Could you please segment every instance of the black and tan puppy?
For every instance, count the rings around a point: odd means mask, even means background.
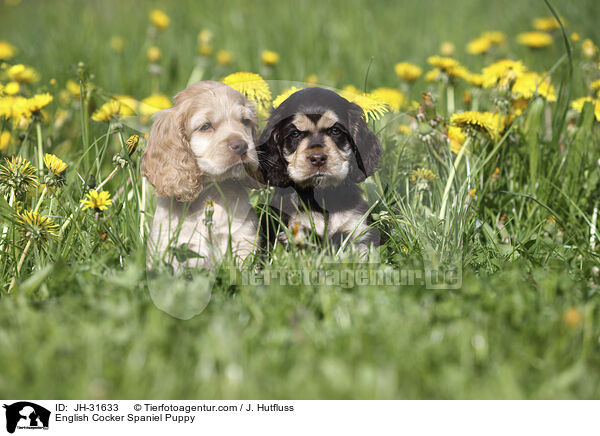
[[[313,231],[323,240],[329,240],[336,246],[347,239],[362,252],[371,245],[379,243],[379,231],[369,226],[367,214],[368,208],[358,184],[374,173],[383,150],[377,138],[364,121],[362,109],[330,90],[314,87],[298,91],[292,95],[273,111],[257,143],[257,150],[260,168],[265,182],[277,188],[271,207],[277,209],[283,221],[293,233]]]

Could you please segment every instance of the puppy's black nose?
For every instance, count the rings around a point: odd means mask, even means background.
[[[245,154],[247,152],[248,148],[248,144],[243,140],[237,140],[229,144],[229,148],[235,153],[240,156]]]
[[[327,161],[327,155],[323,153],[314,153],[310,155],[309,155],[308,159],[311,165],[315,166],[316,167],[320,167],[325,165]]]

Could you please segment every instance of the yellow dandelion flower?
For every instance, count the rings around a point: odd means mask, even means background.
[[[460,64],[456,59],[449,57],[444,57],[435,55],[437,56],[431,56],[426,60],[429,64],[443,71],[450,70],[460,65]]]
[[[515,61],[507,59],[502,59],[486,67],[482,70],[483,80],[483,87],[490,88],[498,85],[506,87],[527,70],[521,61]]]
[[[244,95],[245,96],[256,103],[263,104],[271,100],[271,94],[267,82],[259,75],[255,73],[245,72],[238,72],[229,75],[222,79],[221,81]]]
[[[600,79],[598,79],[590,83],[590,89],[593,90],[599,90],[600,88]]]
[[[597,121],[600,122],[600,100],[595,100],[588,96],[589,97],[585,97],[579,98],[571,102],[571,107],[578,112],[581,113],[586,102],[590,102],[594,107],[594,114]]]
[[[131,116],[135,115],[137,111],[138,103],[136,99],[131,96],[127,95],[114,95],[113,98],[117,100],[120,104],[120,116]]]
[[[553,43],[553,39],[551,35],[547,33],[543,32],[535,31],[528,32],[522,33],[517,36],[517,42],[530,48],[537,49],[543,48],[548,46]]]
[[[35,113],[38,112],[53,101],[53,96],[48,93],[43,93],[41,94],[36,94],[32,97],[28,99],[28,108],[31,113]]]
[[[112,50],[116,52],[122,52],[124,48],[125,44],[125,40],[123,37],[119,36],[112,36],[109,41],[109,44]]]
[[[261,59],[263,63],[267,66],[272,67],[276,65],[279,61],[279,54],[271,50],[264,50],[261,55]]]
[[[233,58],[233,55],[231,51],[227,50],[219,50],[216,55],[216,59],[218,64],[224,66],[228,65],[232,62]]]
[[[501,172],[499,167],[496,167],[494,171],[491,176],[491,177],[493,181],[497,181],[500,177],[500,172]]]
[[[92,116],[92,120],[99,122],[106,122],[110,121],[114,118],[118,117],[120,113],[121,104],[116,100],[110,100],[102,105],[99,109],[94,112]]]
[[[573,307],[571,307],[563,313],[563,321],[567,326],[572,328],[577,327],[582,324],[583,320],[583,316],[579,310]]]
[[[163,94],[154,94],[147,97],[142,100],[139,109],[141,114],[145,116],[151,115],[157,112],[171,107],[172,105],[171,101],[168,97]]]
[[[431,171],[427,169],[423,168],[418,168],[415,170],[413,170],[411,177],[411,182],[416,184],[420,181],[431,182],[437,178],[437,176]]]
[[[362,108],[366,123],[369,119],[380,120],[385,113],[389,111],[387,104],[379,100],[369,93],[360,93],[353,90],[343,90],[340,94],[341,96],[351,102],[356,104]]]
[[[0,61],[5,61],[10,59],[15,56],[17,51],[15,47],[11,44],[5,41],[0,41]]]
[[[106,191],[97,192],[96,190],[90,190],[86,195],[86,199],[82,200],[81,201],[84,210],[89,208],[94,209],[97,211],[102,211],[107,209],[112,204],[112,200],[110,198],[110,193]]]
[[[202,56],[207,57],[211,55],[213,51],[213,48],[211,44],[206,43],[202,43],[198,45],[198,53]]]
[[[344,93],[355,94],[359,94],[360,92],[356,86],[352,85],[347,85],[342,88],[342,92]]]
[[[454,126],[449,126],[447,135],[448,137],[451,151],[455,154],[458,154],[462,148],[466,140],[466,136],[463,132],[461,128]]]
[[[586,102],[590,102],[595,105],[595,100],[588,96],[585,97],[582,97],[575,100],[571,102],[570,106],[575,110],[580,113],[583,111],[583,108]]]
[[[455,126],[462,128],[467,134],[471,131],[479,131],[493,140],[497,140],[502,132],[504,125],[505,117],[499,114],[488,112],[465,111],[467,112],[457,113],[453,114],[450,119],[450,123]]]
[[[18,82],[14,81],[7,83],[4,87],[3,92],[8,95],[14,95],[20,92],[20,86]]]
[[[483,86],[484,78],[485,77],[481,74],[474,73],[467,71],[462,75],[463,79],[470,84],[474,86],[481,87]]]
[[[467,90],[465,90],[464,92],[463,90],[462,98],[465,105],[465,106],[469,106],[471,104],[472,100],[472,95],[471,91]]]
[[[318,83],[318,77],[317,75],[313,73],[314,74],[309,74],[305,79],[306,84],[315,85]]]
[[[30,120],[31,115],[29,99],[21,96],[8,96],[6,97],[0,97],[0,118],[12,118],[18,125],[25,120]]]
[[[456,60],[452,58],[448,57],[434,56],[428,57],[428,63],[447,75],[460,78],[464,78],[468,74],[468,70],[461,64]]]
[[[3,131],[0,135],[0,151],[4,151],[8,147],[12,140],[12,136],[10,132],[6,131]]]
[[[492,45],[492,42],[487,38],[482,36],[475,39],[471,41],[467,44],[466,49],[469,54],[478,55],[488,52]]]
[[[451,42],[447,41],[445,41],[441,43],[439,50],[441,55],[446,57],[450,57],[454,55],[455,53],[455,45]]]
[[[583,41],[582,46],[582,52],[585,57],[589,59],[594,57],[598,51],[598,47],[594,44],[592,40],[588,38]]]
[[[412,128],[411,130],[410,126],[402,124],[403,125],[399,125],[397,130],[398,132],[399,133],[405,135],[410,135],[412,132]]]
[[[486,31],[488,32],[484,32],[481,36],[484,38],[488,39],[492,44],[496,45],[500,45],[504,43],[506,39],[506,38],[505,34],[499,31]]]
[[[405,102],[405,98],[404,94],[400,91],[394,88],[381,87],[372,90],[370,94],[376,99],[380,100],[389,106],[391,110],[396,112],[400,110],[403,106]]]
[[[10,67],[7,72],[10,79],[18,82],[24,84],[28,84],[36,82],[39,80],[39,74],[32,68],[26,66],[22,64],[17,64]]]
[[[476,192],[477,192],[476,188],[472,188],[469,192],[470,199],[471,197],[473,200],[476,196]]]
[[[44,163],[48,170],[57,175],[62,174],[66,169],[68,165],[63,161],[55,155],[46,153],[43,157]]]
[[[580,41],[580,37],[579,33],[575,32],[574,32],[572,33],[571,34],[571,40],[574,42],[578,42]]]
[[[20,231],[24,238],[38,244],[45,244],[51,239],[56,239],[58,235],[59,226],[50,218],[33,211],[23,210],[16,213],[16,223]]]
[[[291,87],[285,90],[273,100],[272,104],[273,108],[276,108],[294,93],[302,89],[303,88],[298,88],[294,86]]]
[[[198,44],[208,44],[212,41],[213,37],[213,33],[211,30],[207,29],[203,29],[198,33],[197,38]]]
[[[549,77],[544,78],[538,74],[533,72],[526,72],[519,76],[515,81],[512,87],[512,93],[516,98],[529,99],[536,93],[550,102],[555,102],[556,100],[555,88],[551,85]]]
[[[523,98],[516,98],[518,99],[513,99],[511,103],[511,107],[514,114],[518,116],[522,114],[523,112],[527,107],[529,103],[529,99]]]
[[[153,63],[157,63],[161,60],[162,56],[162,53],[159,47],[155,46],[152,46],[148,48],[147,53],[147,58],[149,62]]]
[[[560,25],[558,21],[555,17],[543,17],[541,18],[536,18],[532,20],[532,25],[535,30],[548,32],[554,30],[559,29]],[[561,19],[564,25],[564,20],[563,20],[561,16]]]
[[[170,23],[170,19],[167,14],[166,14],[161,10],[157,9],[153,9],[150,13],[149,18],[151,23],[155,28],[159,30],[163,30],[168,27]]]
[[[410,83],[415,81],[420,77],[422,73],[422,69],[418,66],[407,62],[400,62],[395,64],[394,69],[398,77],[403,80]]]
[[[427,83],[431,83],[436,81],[440,79],[441,70],[438,68],[434,68],[426,73],[424,77],[424,78]]]
[[[79,83],[78,83],[73,80],[69,79],[66,83],[66,88],[67,90],[73,98],[77,98],[77,100],[80,96],[80,87]]]

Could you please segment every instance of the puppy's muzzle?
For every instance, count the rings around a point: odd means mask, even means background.
[[[319,168],[323,167],[327,164],[328,157],[325,153],[317,152],[318,153],[313,153],[309,155],[307,159],[312,166]]]
[[[247,153],[248,149],[248,145],[246,141],[242,140],[235,140],[229,144],[229,148],[236,154],[240,156],[242,156]]]

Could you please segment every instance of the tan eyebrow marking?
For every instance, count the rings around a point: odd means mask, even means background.
[[[315,124],[304,114],[297,114],[294,119],[293,122],[297,129],[301,131],[311,131],[311,132],[316,130]]]
[[[338,117],[330,110],[328,110],[322,115],[317,124],[317,129],[326,129],[332,127],[335,123],[339,121]]]

